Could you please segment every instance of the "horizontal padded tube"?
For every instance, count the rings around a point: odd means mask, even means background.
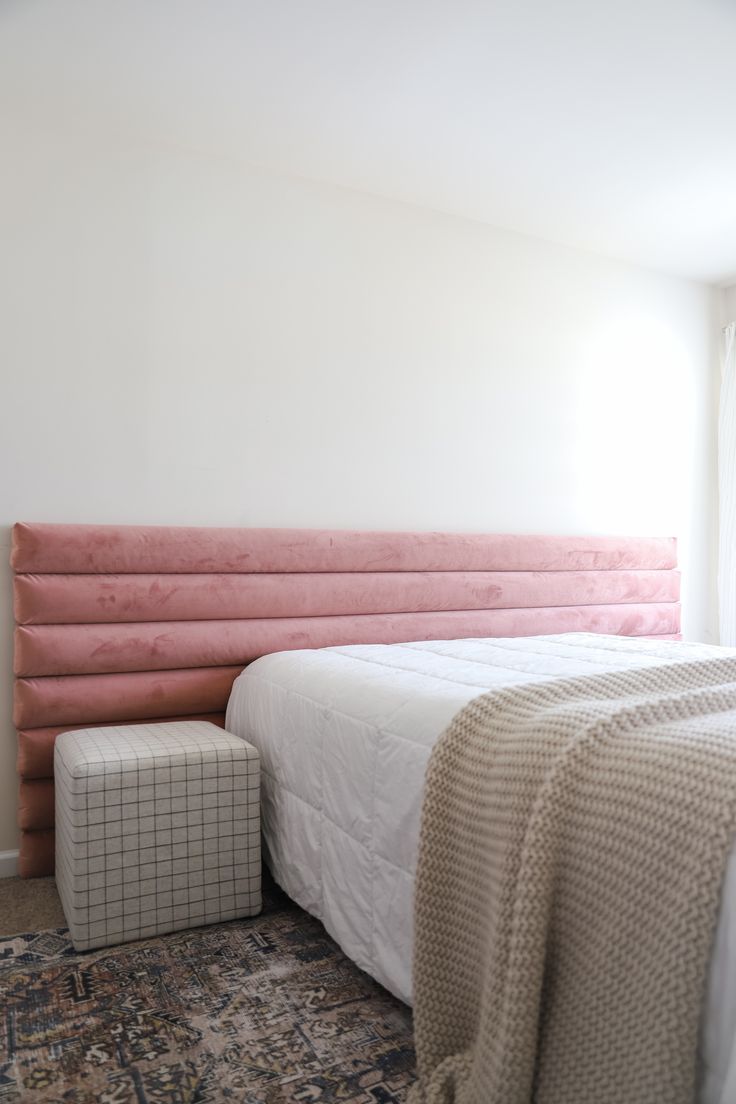
[[[21,829],[30,829],[34,830],[52,828],[54,824],[54,784],[53,777],[43,779],[23,780],[19,784],[18,803],[18,824]]]
[[[264,654],[277,651],[355,643],[379,643],[469,637],[526,636],[549,632],[588,631],[630,635],[670,633],[679,631],[679,606],[675,603],[512,609],[308,618],[277,618],[241,621],[209,621],[89,625],[46,625],[17,627],[15,641],[15,674],[23,679],[44,676],[138,672],[227,665],[243,665]]]
[[[343,530],[202,528],[157,526],[16,524],[13,529],[11,563],[17,573],[178,573],[495,570],[561,570],[668,569],[676,566],[676,541],[672,538],[536,536],[399,532],[366,532]]]
[[[220,712],[225,709],[232,685],[243,666],[230,666],[190,670],[156,671],[108,675],[87,675],[57,678],[16,679],[14,691],[14,725],[19,729],[56,726],[81,727],[106,721],[131,723],[145,718],[156,719],[177,714],[190,715],[198,713]]]
[[[416,612],[677,601],[679,597],[679,572],[669,570],[514,572],[510,571],[394,572],[315,574],[245,574],[111,575],[25,574],[15,578],[15,619],[18,624],[69,624],[185,620],[212,620]]]
[[[78,728],[79,724],[22,730],[18,731],[17,771],[21,779],[34,779],[51,777],[53,773],[53,758],[54,746],[57,735]],[[225,722],[225,712],[211,712],[185,716],[181,715],[154,718],[156,722],[203,720],[224,728]],[[112,721],[98,722],[85,722],[85,727],[105,727],[121,723]],[[153,718],[146,718],[142,723],[151,722]]]
[[[35,831],[22,831],[20,836],[19,857],[19,873],[22,878],[45,877],[54,874],[55,856],[55,834],[52,828]]]

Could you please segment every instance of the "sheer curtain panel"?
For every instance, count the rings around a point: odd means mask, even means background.
[[[720,641],[723,645],[736,646],[736,321],[724,329],[723,366],[719,418],[719,521],[720,525],[718,582],[719,592]]]

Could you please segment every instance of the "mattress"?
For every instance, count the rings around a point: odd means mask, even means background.
[[[349,957],[402,1000],[411,1003],[412,905],[424,776],[432,746],[454,716],[469,700],[487,691],[518,684],[703,658],[724,652],[713,646],[579,633],[527,638],[436,641],[389,645],[362,645],[275,653],[256,660],[236,679],[228,706],[226,727],[260,749],[262,770],[262,821],[266,859],[277,882],[296,902],[319,919]],[[736,1100],[736,858],[732,856],[727,871],[705,1005],[702,1041],[703,1104],[723,1104]]]

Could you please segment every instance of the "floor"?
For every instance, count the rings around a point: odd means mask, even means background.
[[[0,879],[0,936],[11,935],[67,926],[53,877],[26,880],[15,877]]]

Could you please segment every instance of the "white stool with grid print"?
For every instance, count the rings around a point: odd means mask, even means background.
[[[190,927],[255,915],[261,910],[260,804],[260,767],[257,749],[208,722],[193,721],[96,728],[64,733],[57,737],[54,756],[56,799],[56,881],[74,946],[79,951],[126,942]]]

